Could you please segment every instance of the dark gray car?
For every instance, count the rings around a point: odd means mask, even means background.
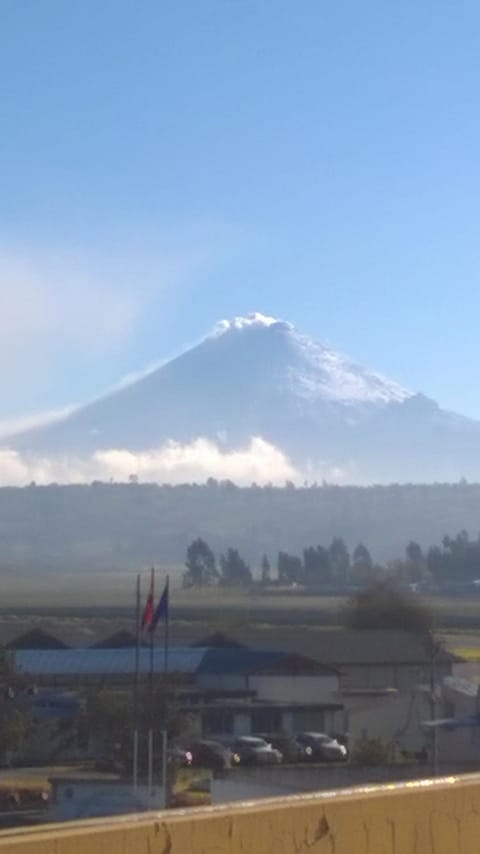
[[[296,734],[296,739],[302,746],[311,748],[311,757],[313,761],[340,762],[345,762],[348,757],[348,752],[346,747],[335,739],[324,733],[314,732],[304,732]]]

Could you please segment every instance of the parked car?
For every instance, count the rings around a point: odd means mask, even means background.
[[[168,748],[167,755],[169,763],[178,767],[190,767],[192,764],[192,754],[190,750],[177,745],[175,745]]]
[[[239,765],[271,765],[280,764],[283,758],[281,752],[270,744],[265,739],[253,736],[243,736],[235,738],[231,746],[233,751],[239,758]]]
[[[312,751],[311,755],[311,759],[315,761],[338,762],[343,762],[347,760],[348,756],[348,751],[345,745],[341,744],[335,739],[324,733],[312,732],[297,733],[296,738],[299,743],[306,747],[310,747]]]
[[[343,732],[339,733],[333,733],[332,738],[345,747],[347,751],[347,757],[349,754],[350,736],[349,732]]]
[[[239,757],[231,748],[214,740],[208,739],[199,739],[189,743],[187,748],[192,757],[192,767],[202,767],[216,770],[220,770],[231,767],[239,763]]]
[[[297,763],[311,760],[312,756],[312,748],[308,745],[301,744],[294,735],[280,734],[263,734],[257,734],[282,754],[283,762],[290,763]]]

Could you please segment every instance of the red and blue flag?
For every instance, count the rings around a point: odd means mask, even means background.
[[[153,612],[151,620],[149,624],[149,631],[153,632],[155,629],[159,621],[163,618],[168,622],[169,612],[169,581],[167,580],[162,593],[154,612]]]

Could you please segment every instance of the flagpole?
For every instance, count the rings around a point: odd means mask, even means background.
[[[165,619],[164,646],[164,673],[165,677],[167,676],[169,667],[169,577],[167,574],[166,581],[166,587],[165,585],[167,601]]]
[[[154,662],[154,632],[151,624],[149,628],[150,642],[150,656],[149,679],[149,692],[150,710],[151,718],[153,718],[153,684]],[[151,584],[150,589],[152,592],[152,601],[155,602],[154,577],[155,571],[153,567],[151,570]]]
[[[152,626],[150,626],[150,658],[149,681],[149,721],[148,744],[148,791],[151,796],[153,793],[153,729],[154,711],[153,707],[154,703],[153,686],[154,662],[154,631]],[[154,576],[155,572],[152,566],[151,573],[151,585],[150,589],[152,593],[154,603]]]
[[[133,737],[133,789],[136,793],[138,785],[138,757],[139,737],[138,714],[139,673],[140,651],[140,574],[137,574],[136,587],[136,636],[135,659],[134,694]]]
[[[165,710],[168,711],[168,680],[169,658],[169,614],[170,610],[169,595],[169,574],[166,578],[165,588],[166,604],[164,634],[164,675],[165,697],[164,695]],[[167,808],[169,805],[168,779],[168,741],[167,720],[165,715],[162,743],[162,772],[163,794],[163,807]]]

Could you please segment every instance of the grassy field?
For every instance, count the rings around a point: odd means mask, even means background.
[[[20,775],[11,769],[6,776],[0,778],[0,794],[19,789],[27,791],[50,791],[50,785],[47,774],[43,772],[37,775]]]
[[[86,639],[106,635],[118,627],[133,628],[136,574],[131,572],[87,572],[74,574],[42,573],[35,576],[8,575],[2,578],[2,595],[0,605],[0,643],[10,632],[12,621],[17,621],[23,631],[32,621],[45,620],[49,631],[54,631],[57,624],[63,634],[66,627]],[[342,624],[342,611],[347,599],[340,597],[290,593],[286,595],[262,595],[215,589],[204,591],[182,590],[180,586],[182,569],[178,566],[167,567],[171,577],[171,618],[179,628],[178,637],[194,638],[216,629],[227,631],[232,627],[308,627],[315,630]],[[480,597],[437,597],[429,597],[425,602],[432,610],[437,630],[451,635],[467,631],[470,636],[480,631]],[[473,660],[476,655],[476,644],[458,637],[454,645],[464,650],[465,656]],[[162,588],[167,569],[157,574],[157,590]],[[147,590],[149,577],[147,569],[142,573],[144,597]],[[9,631],[2,633],[2,626]]]
[[[479,639],[479,646],[469,646],[467,647],[455,644],[452,646],[450,640],[450,649],[458,656],[466,661],[472,662],[476,662],[480,661],[480,636]]]
[[[77,766],[65,765],[51,765],[42,767],[2,769],[0,772],[0,791],[10,790],[16,788],[20,788],[26,790],[36,790],[40,789],[49,790],[50,786],[49,779],[53,776],[66,775],[78,770]]]
[[[13,819],[15,815],[22,815],[25,811],[34,810],[46,810],[51,796],[51,784],[48,778],[53,774],[67,770],[50,767],[38,769],[9,769],[0,771],[0,827],[5,826],[5,816],[11,814]]]
[[[37,608],[100,607],[129,608],[134,600],[136,584],[136,573],[129,571],[119,572],[118,570],[92,571],[76,572],[78,573],[64,572],[10,573],[1,575],[1,609],[16,609],[29,608],[34,604]],[[181,581],[180,568],[173,566],[158,574],[158,584],[163,584],[167,570],[172,577],[172,586]],[[149,570],[142,572],[144,590],[148,587]]]

